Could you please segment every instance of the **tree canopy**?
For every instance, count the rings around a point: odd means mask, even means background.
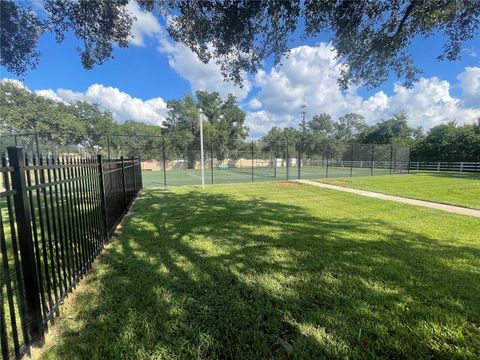
[[[272,57],[277,64],[288,53],[290,41],[298,35],[304,40],[315,38],[320,34],[329,36],[340,60],[349,65],[342,68],[339,82],[344,89],[352,84],[376,87],[385,81],[392,72],[407,85],[413,82],[421,70],[416,67],[408,49],[413,37],[418,36],[426,38],[434,34],[443,33],[444,37],[443,49],[436,57],[441,60],[456,60],[460,58],[462,44],[478,35],[480,24],[480,0],[451,1],[447,0],[391,0],[387,1],[307,0],[278,1],[190,0],[167,1],[161,0],[135,0],[144,10],[157,13],[165,19],[170,36],[176,41],[184,43],[204,62],[212,60],[219,64],[225,77],[241,85],[244,72],[253,73],[262,66],[264,59]],[[1,22],[1,65],[16,74],[21,75],[38,63],[40,56],[37,46],[40,35],[48,32],[54,34],[58,42],[63,41],[65,34],[71,32],[79,41],[78,49],[83,67],[89,69],[111,58],[114,45],[124,47],[128,46],[134,19],[125,8],[129,0],[38,0],[43,6],[46,15],[40,17],[31,11],[26,3],[9,0],[2,0],[0,4]]]
[[[189,148],[189,162],[194,161],[196,155],[194,152],[199,150],[199,119],[202,113],[205,118],[204,129],[207,145],[214,150],[217,158],[222,159],[229,155],[229,151],[234,151],[239,149],[248,134],[248,130],[244,123],[246,115],[241,109],[237,103],[236,99],[233,95],[229,95],[226,100],[222,100],[218,92],[197,91],[195,98],[189,95],[185,95],[183,99],[168,101],[167,106],[169,110],[165,125],[165,134],[171,143],[170,150],[179,153]]]
[[[433,127],[424,138],[414,144],[412,154],[413,158],[425,161],[480,161],[480,117],[475,124],[467,124],[462,126],[458,126],[455,121]]]
[[[282,128],[274,127],[261,139],[264,146],[264,151],[275,151],[280,154],[285,152],[288,143],[294,146],[302,141],[302,152],[312,155],[322,151],[322,146],[329,144],[333,147],[341,147],[346,143],[369,144],[398,144],[411,145],[411,160],[426,161],[480,161],[480,117],[475,124],[466,124],[459,127],[455,121],[435,126],[425,133],[421,128],[412,128],[408,122],[408,115],[404,112],[400,112],[387,119],[380,120],[368,126],[362,116],[355,113],[349,113],[335,120],[329,115],[324,113],[312,116],[310,120],[306,121],[306,126],[297,128],[290,127]]]

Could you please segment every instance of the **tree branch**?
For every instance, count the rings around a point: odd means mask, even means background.
[[[412,0],[412,1],[407,8],[398,26],[397,30],[393,36],[392,35],[392,39],[395,39],[402,31],[408,18],[417,4],[417,2],[416,0]]]

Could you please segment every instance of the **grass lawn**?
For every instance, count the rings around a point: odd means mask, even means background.
[[[328,179],[317,180],[322,182],[359,189],[412,198],[432,201],[471,208],[480,209],[480,173],[440,172],[418,172],[418,173],[399,175],[356,178]]]
[[[89,275],[69,297],[61,308],[61,314],[47,335],[45,346],[35,355],[48,359],[246,359],[395,358],[478,359],[480,355],[480,220],[472,218],[297,184],[262,184],[212,186],[203,191],[193,188],[179,188],[172,191],[151,190],[144,193],[134,206],[134,214],[126,218],[117,240],[113,241]]]

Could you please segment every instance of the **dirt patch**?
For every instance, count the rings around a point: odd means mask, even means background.
[[[276,182],[272,183],[272,186],[281,187],[298,187],[299,185],[298,183],[292,182]]]

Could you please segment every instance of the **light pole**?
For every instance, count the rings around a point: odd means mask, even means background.
[[[201,165],[201,186],[203,190],[205,185],[204,166],[204,153],[203,134],[203,119],[204,115],[202,109],[200,109],[200,137]]]

